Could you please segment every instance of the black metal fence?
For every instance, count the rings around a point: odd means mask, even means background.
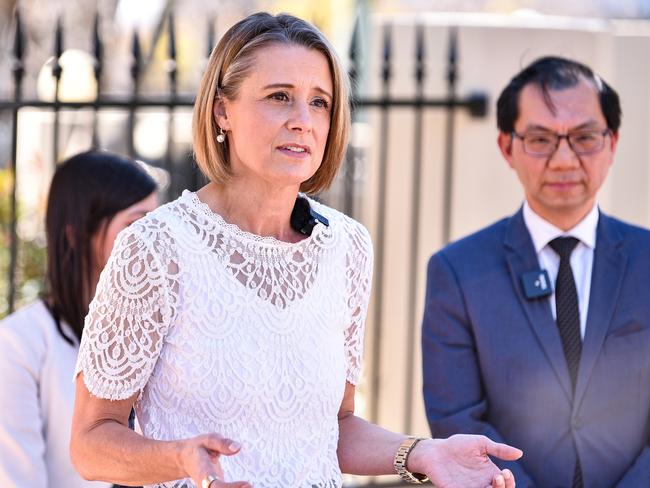
[[[385,242],[390,237],[386,226],[386,201],[388,158],[388,151],[391,111],[397,108],[412,109],[414,120],[411,195],[409,276],[416,276],[420,236],[421,179],[423,163],[424,113],[429,110],[445,110],[443,209],[442,235],[444,243],[449,240],[452,209],[455,116],[458,110],[464,110],[474,117],[485,117],[487,110],[487,95],[480,93],[461,98],[457,93],[458,67],[458,38],[456,29],[451,28],[448,40],[446,62],[446,93],[434,98],[426,97],[424,89],[427,73],[424,25],[416,26],[414,64],[415,93],[409,97],[391,97],[391,83],[394,73],[394,37],[391,24],[384,24],[382,33],[381,96],[367,97],[357,89],[357,82],[361,75],[361,41],[358,22],[351,37],[349,53],[349,73],[353,88],[352,99],[353,119],[356,120],[371,111],[378,111],[379,125],[377,175],[378,205],[375,226],[375,263],[373,304],[372,343],[367,345],[372,357],[369,382],[369,419],[375,422],[379,417],[379,403],[382,330],[385,326],[381,307],[385,291],[384,269],[386,265]],[[94,23],[92,53],[94,60],[94,76],[98,87],[96,99],[86,102],[65,102],[60,100],[59,90],[63,69],[59,61],[64,51],[64,32],[60,22],[56,25],[52,70],[55,87],[54,100],[50,102],[23,98],[25,42],[20,16],[16,16],[13,52],[13,99],[0,101],[0,115],[11,113],[11,156],[9,162],[11,182],[8,223],[9,245],[9,259],[6,278],[8,311],[12,311],[16,304],[16,286],[18,258],[18,220],[16,187],[22,183],[17,179],[18,117],[21,110],[30,107],[52,113],[52,159],[56,162],[59,158],[61,112],[91,110],[93,114],[92,131],[92,146],[99,146],[97,117],[105,109],[120,109],[127,113],[127,151],[132,158],[145,159],[137,152],[134,142],[134,130],[137,112],[142,109],[156,108],[168,112],[167,149],[161,161],[147,161],[166,170],[171,179],[164,198],[175,198],[185,186],[195,190],[202,181],[188,151],[179,161],[173,150],[175,134],[173,120],[176,110],[192,108],[194,96],[177,93],[177,55],[174,17],[170,12],[167,22],[167,96],[154,98],[140,92],[140,84],[143,74],[143,57],[138,32],[133,33],[131,44],[132,61],[130,67],[131,93],[125,97],[110,97],[101,92],[105,48],[100,37],[100,18],[96,18]],[[356,216],[355,202],[359,198],[358,165],[365,157],[353,140],[336,183],[343,197],[337,206],[348,215]],[[415,278],[409,281],[409,315],[406,319],[407,346],[404,385],[405,412],[412,412],[414,365],[414,343],[417,330]],[[212,20],[207,29],[206,58],[216,40]],[[371,480],[358,487],[404,486],[398,482],[376,482]],[[405,432],[411,431],[411,416],[407,414],[402,427]],[[328,202],[329,194],[322,194],[321,198]]]

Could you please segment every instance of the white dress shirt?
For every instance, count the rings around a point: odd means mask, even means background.
[[[597,205],[574,227],[566,231],[561,230],[534,212],[526,201],[523,207],[523,217],[527,228],[531,236],[537,255],[540,267],[547,271],[554,288],[559,268],[560,257],[548,244],[557,237],[574,237],[580,241],[572,252],[570,262],[575,282],[579,305],[581,336],[584,340],[589,302],[594,253],[599,212]],[[549,297],[553,317],[556,319],[555,293]]]

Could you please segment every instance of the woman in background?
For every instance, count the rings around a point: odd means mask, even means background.
[[[22,308],[0,322],[0,486],[23,488],[58,487],[73,488],[111,486],[107,484],[84,481],[75,471],[69,458],[69,440],[74,398],[73,373],[86,314],[101,272],[106,263],[116,237],[119,232],[157,206],[155,181],[136,163],[107,152],[91,151],[74,156],[59,165],[52,179],[46,212],[47,268],[45,297]]]

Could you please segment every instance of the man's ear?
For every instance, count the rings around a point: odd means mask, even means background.
[[[223,131],[227,131],[231,129],[226,110],[226,100],[222,97],[216,97],[213,106],[213,116],[216,123]]]
[[[610,138],[611,140],[610,145],[610,149],[613,155],[615,153],[619,139],[619,131],[617,130],[616,132],[612,131],[611,134]]]
[[[512,151],[513,139],[512,135],[500,131],[498,135],[497,142],[501,153],[508,163],[510,167],[513,167],[512,160]]]

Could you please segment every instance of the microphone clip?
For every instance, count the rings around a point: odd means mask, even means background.
[[[531,272],[524,273],[521,277],[524,289],[524,293],[527,299],[531,300],[548,296],[553,293],[553,288],[547,271],[543,269],[539,269]]]
[[[313,210],[310,205],[308,200],[304,197],[298,196],[290,217],[290,224],[293,229],[306,236],[310,236],[311,235],[316,224],[319,223],[329,227],[329,222],[327,218]]]

